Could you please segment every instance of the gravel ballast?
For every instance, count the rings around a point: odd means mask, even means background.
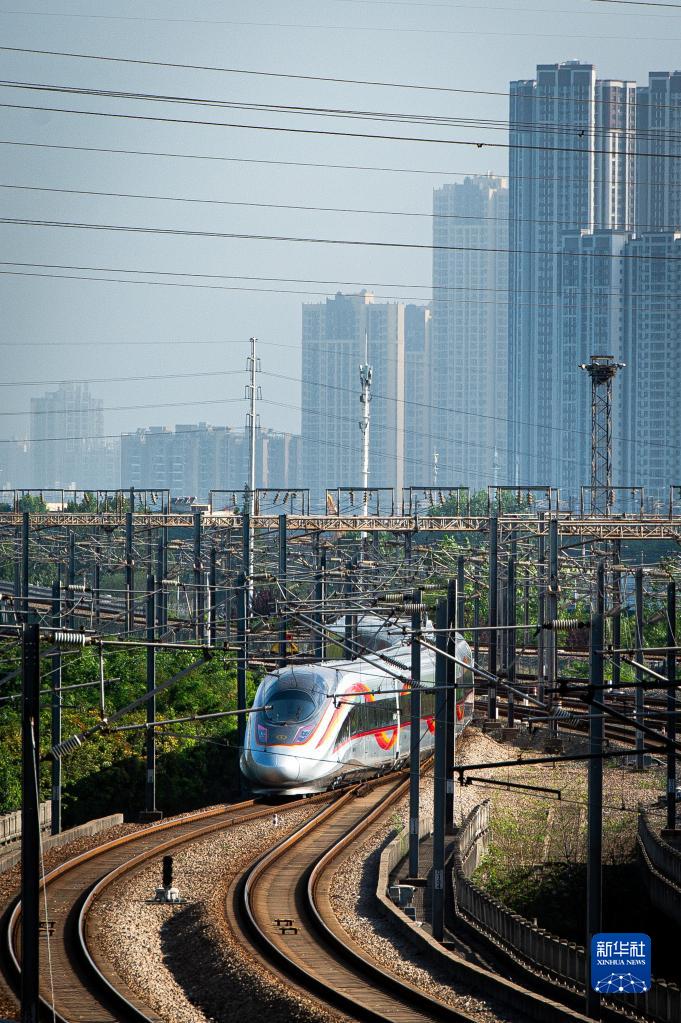
[[[380,853],[399,831],[408,827],[409,800],[407,796],[396,804],[388,819],[371,830],[359,847],[353,847],[352,854],[342,861],[334,875],[330,891],[331,903],[339,923],[370,956],[398,976],[468,1015],[480,1023],[520,1023],[520,1016],[504,1006],[482,997],[479,991],[453,977],[451,966],[430,964],[418,955],[414,943],[402,937],[389,920],[379,915],[376,894]],[[476,732],[459,740],[461,751],[465,750],[467,759],[499,759],[499,745]],[[433,796],[432,778],[426,776],[421,783],[421,813],[426,816],[432,814]],[[456,789],[456,796],[460,810],[465,815],[480,799],[472,788]]]
[[[230,930],[225,920],[224,900],[231,882],[251,861],[318,811],[318,803],[305,807],[279,812],[277,827],[270,816],[210,836],[174,852],[174,881],[187,904],[177,907],[148,903],[160,881],[160,863],[157,859],[108,888],[92,909],[92,921],[100,930],[100,950],[120,976],[145,1003],[169,1023],[260,1023],[264,1015],[270,1023],[337,1023],[342,1017],[324,1011],[315,1002],[289,989],[247,954]]]

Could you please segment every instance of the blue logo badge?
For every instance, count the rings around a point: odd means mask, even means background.
[[[594,990],[605,995],[632,994],[640,994],[649,990],[651,985],[651,940],[648,935],[640,933],[600,933],[593,936],[591,944],[591,985]]]

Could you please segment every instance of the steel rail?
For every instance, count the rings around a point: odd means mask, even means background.
[[[82,1018],[83,1006],[89,1006],[91,1021],[157,1023],[159,1017],[124,993],[125,986],[97,954],[95,937],[88,930],[88,913],[97,897],[113,881],[172,848],[200,839],[209,834],[272,814],[274,810],[302,805],[304,801],[288,802],[279,807],[266,806],[251,800],[197,813],[172,821],[165,821],[98,846],[58,866],[46,876],[43,883],[53,901],[55,932],[51,939],[58,947],[52,951],[53,963],[60,968],[54,970],[55,990],[54,1015],[58,1023],[69,1023]],[[20,976],[20,964],[17,950],[21,916],[21,903],[17,898],[4,918],[3,951],[8,963],[7,978],[16,993]],[[40,1002],[47,1019],[53,1015],[52,1001],[43,978],[41,982]],[[125,858],[102,875],[101,859],[113,855],[115,860],[120,852]],[[54,883],[68,876],[66,897],[54,893]],[[62,1003],[70,997],[74,1007],[74,1016]],[[80,870],[86,874],[82,884],[73,886]],[[137,855],[129,856],[136,845],[143,848]],[[166,839],[165,833],[179,832]]]
[[[246,930],[270,970],[274,969],[291,985],[357,1020],[382,1023],[388,1018],[421,1021],[441,1020],[450,1023],[471,1023],[471,1017],[422,991],[374,963],[344,932],[336,933],[317,903],[317,885],[323,869],[336,854],[351,845],[365,829],[381,817],[407,790],[408,778],[403,771],[391,776],[358,785],[320,813],[251,866],[231,888],[226,902],[229,924]],[[281,923],[288,934],[274,935],[271,901],[281,899]]]

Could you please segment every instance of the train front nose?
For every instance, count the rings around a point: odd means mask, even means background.
[[[298,757],[260,750],[253,752],[249,768],[254,780],[258,783],[269,786],[288,786],[298,781],[300,773]]]

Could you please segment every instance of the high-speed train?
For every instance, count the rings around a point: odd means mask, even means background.
[[[259,686],[247,724],[240,768],[256,793],[308,794],[331,788],[352,777],[369,776],[409,759],[411,722],[409,681],[400,681],[410,675],[411,646],[400,636],[403,630],[399,623],[388,628],[369,622],[367,617],[356,630],[365,649],[369,638],[374,651],[356,659],[328,661],[317,664],[283,667],[266,675]],[[472,652],[464,639],[457,634],[456,655],[461,664],[456,664],[456,729],[460,732],[473,716],[473,692]],[[420,746],[422,753],[434,747],[435,692],[427,687],[435,682],[435,654],[421,647],[421,699]],[[424,636],[433,631],[431,625],[424,627]]]

